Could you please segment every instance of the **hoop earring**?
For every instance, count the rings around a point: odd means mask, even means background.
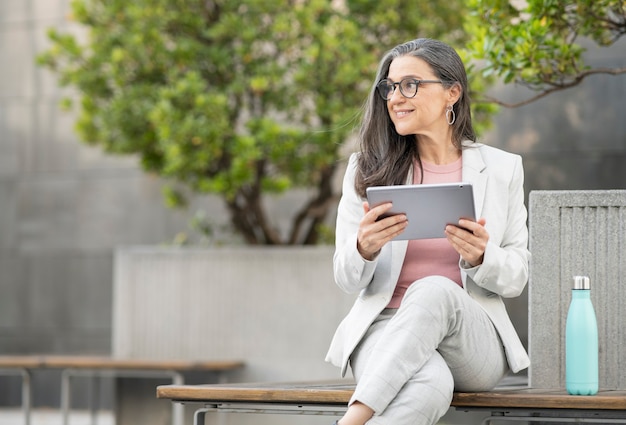
[[[456,119],[456,115],[452,105],[448,105],[446,108],[445,113],[447,122],[449,125],[453,125],[455,123]]]

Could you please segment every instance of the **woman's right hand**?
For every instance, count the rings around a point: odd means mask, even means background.
[[[391,203],[382,204],[370,209],[369,204],[364,201],[363,206],[365,214],[359,225],[357,237],[357,248],[362,257],[367,260],[373,260],[385,244],[404,231],[408,224],[407,218],[405,214],[398,214],[379,219],[385,213],[391,209],[392,205]]]

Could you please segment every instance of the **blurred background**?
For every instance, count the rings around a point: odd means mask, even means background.
[[[113,354],[113,287],[116,249],[135,246],[176,247],[189,242],[194,220],[210,218],[212,228],[221,229],[229,224],[229,213],[220,195],[190,195],[187,208],[166,208],[163,195],[166,179],[142,169],[138,155],[112,155],[81,142],[73,128],[77,114],[60,109],[61,98],[75,96],[71,88],[60,87],[56,74],[36,64],[36,56],[51,46],[45,32],[52,27],[78,34],[82,31],[70,18],[70,0],[0,0],[0,354]],[[482,142],[522,155],[525,164],[525,190],[560,189],[626,189],[626,121],[624,117],[626,85],[625,76],[591,75],[574,89],[558,92],[519,108],[501,108],[493,118],[493,126],[480,137]],[[275,223],[289,223],[292,209],[310,194],[306,189],[295,189],[268,197],[267,208]],[[34,407],[59,406],[58,372],[41,372],[34,375]],[[626,67],[626,43],[623,39],[606,49],[592,48],[584,55],[588,64],[595,67]],[[0,376],[0,409],[19,407],[21,398],[19,377]],[[499,82],[491,88],[490,95],[510,102],[530,97],[526,88]],[[526,339],[526,295],[510,303],[517,330]],[[106,381],[102,393],[104,409],[112,405],[116,383]],[[76,408],[86,407],[85,389],[79,382],[73,398]],[[241,239],[222,233],[220,244],[244,245]],[[330,318],[330,329],[345,311],[343,303]],[[337,192],[342,174],[341,161],[332,183]],[[344,160],[353,147],[348,140],[340,159]],[[324,219],[329,228],[333,228],[334,213]],[[265,377],[261,375],[243,376],[239,379]],[[278,378],[289,378],[289,374],[276,373]],[[193,352],[190,357],[201,357],[203,352]],[[323,369],[325,375],[334,376],[330,369]],[[333,290],[332,280],[323,284]],[[319,353],[320,364],[324,353]]]

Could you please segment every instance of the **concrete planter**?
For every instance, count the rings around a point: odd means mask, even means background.
[[[242,359],[249,365],[238,379],[247,381],[268,380],[338,378],[338,370],[324,362],[325,353],[335,328],[352,304],[354,297],[342,293],[334,284],[332,273],[333,246],[318,247],[240,248],[191,249],[184,248],[134,247],[117,249],[115,259],[113,306],[113,355],[131,357],[203,359]]]

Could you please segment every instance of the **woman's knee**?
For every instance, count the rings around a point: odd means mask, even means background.
[[[422,368],[415,377],[417,380],[422,382],[433,391],[440,395],[443,400],[445,400],[446,404],[445,408],[447,409],[452,399],[455,385],[453,375],[447,363],[440,353],[436,351],[426,364]]]
[[[431,359],[425,364],[423,368],[410,379],[403,389],[401,399],[404,399],[407,414],[413,417],[411,423],[436,423],[438,419],[448,411],[453,396],[454,386],[454,381],[451,373],[447,365],[441,356],[436,352]]]

